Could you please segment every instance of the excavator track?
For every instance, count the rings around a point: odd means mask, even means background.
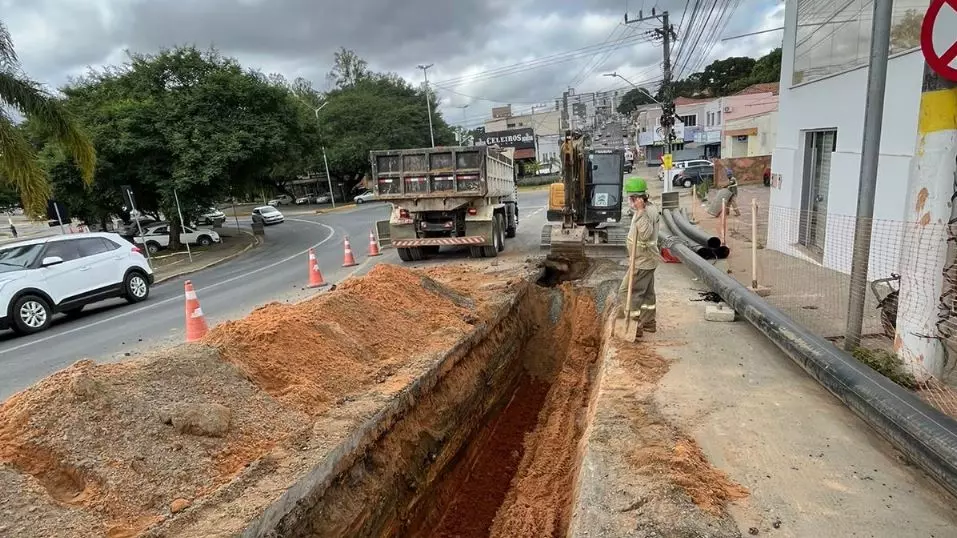
[[[542,230],[541,239],[541,249],[547,251],[550,258],[561,258],[575,261],[590,257],[599,258],[627,258],[626,242],[628,229],[618,224],[592,229],[584,227],[576,227],[572,229],[563,231],[561,225],[545,225]]]

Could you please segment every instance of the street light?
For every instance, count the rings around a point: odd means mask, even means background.
[[[461,106],[457,106],[454,108],[459,108],[463,110],[463,123],[461,129],[459,145],[464,145],[465,139],[466,139],[465,134],[466,119],[467,121],[466,114],[466,110],[469,106],[469,103]]]
[[[335,209],[335,198],[332,186],[331,177],[329,173],[328,163],[324,143],[321,143],[321,147],[323,156],[324,166],[327,177],[327,182],[329,190],[330,199],[333,209]],[[320,124],[319,119],[319,111],[323,109],[328,103],[328,101],[326,101],[317,108],[314,108],[314,114],[318,125]],[[302,103],[312,108],[312,105],[308,103],[299,96],[294,93],[292,94]],[[321,132],[320,137],[321,139]]]
[[[427,105],[430,133],[431,144],[434,149],[435,146],[434,135],[432,123],[431,108],[430,98],[429,91],[429,86],[427,74],[427,70],[435,64],[431,64],[425,65],[421,64],[416,67],[423,70],[425,81],[425,90]]]
[[[646,89],[636,85],[621,75],[616,72],[602,74],[603,76],[610,77],[616,77],[621,79],[632,86],[636,89],[643,92],[651,99],[657,104],[661,105],[660,101],[659,101],[651,94]]]

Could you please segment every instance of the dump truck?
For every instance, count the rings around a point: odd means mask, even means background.
[[[559,224],[546,224],[542,229],[541,248],[549,252],[549,258],[561,258],[573,262],[581,261],[590,256],[601,257],[626,257],[625,245],[628,231],[627,225],[621,223],[623,199],[624,151],[620,149],[590,147],[586,136],[579,132],[567,131],[560,150],[562,161],[562,181],[550,185],[546,217],[549,222]]]
[[[403,262],[422,260],[437,253],[442,246],[466,246],[472,257],[495,257],[505,248],[505,239],[515,237],[519,223],[514,161],[497,148],[489,146],[458,146],[416,149],[370,151],[374,200],[392,203],[392,210],[388,226],[390,240]]]

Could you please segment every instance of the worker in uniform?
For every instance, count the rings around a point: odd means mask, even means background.
[[[727,203],[728,208],[734,211],[735,216],[740,216],[741,214],[737,204],[738,187],[738,183],[730,168],[726,169],[726,173],[728,180],[728,185],[727,187],[731,194],[731,195]]]
[[[646,181],[640,178],[632,178],[625,183],[625,191],[633,214],[626,243],[630,260],[634,249],[634,273],[630,311],[632,319],[637,320],[636,337],[641,337],[643,332],[656,332],[656,300],[654,284],[655,272],[659,257],[657,245],[660,213],[658,209],[649,199]],[[619,288],[619,295],[622,299],[622,306],[618,316],[624,318],[628,289],[628,275],[626,275]]]

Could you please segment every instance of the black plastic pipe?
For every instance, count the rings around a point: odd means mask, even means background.
[[[683,244],[704,259],[711,260],[715,259],[717,256],[713,249],[698,243],[683,233],[683,231],[675,224],[674,217],[672,210],[667,209],[662,211],[662,220],[669,229],[675,239]],[[659,224],[659,236],[661,236],[661,227]]]
[[[680,241],[668,241],[661,243],[742,316],[750,322],[815,379],[953,495],[957,497],[957,421],[927,404],[911,392],[895,384],[822,338],[812,333],[730,277],[705,261]]]
[[[722,246],[720,237],[707,234],[699,228],[691,224],[689,220],[680,212],[676,212],[672,211],[672,216],[678,228],[687,236],[699,244],[707,246],[713,249],[718,249]]]

